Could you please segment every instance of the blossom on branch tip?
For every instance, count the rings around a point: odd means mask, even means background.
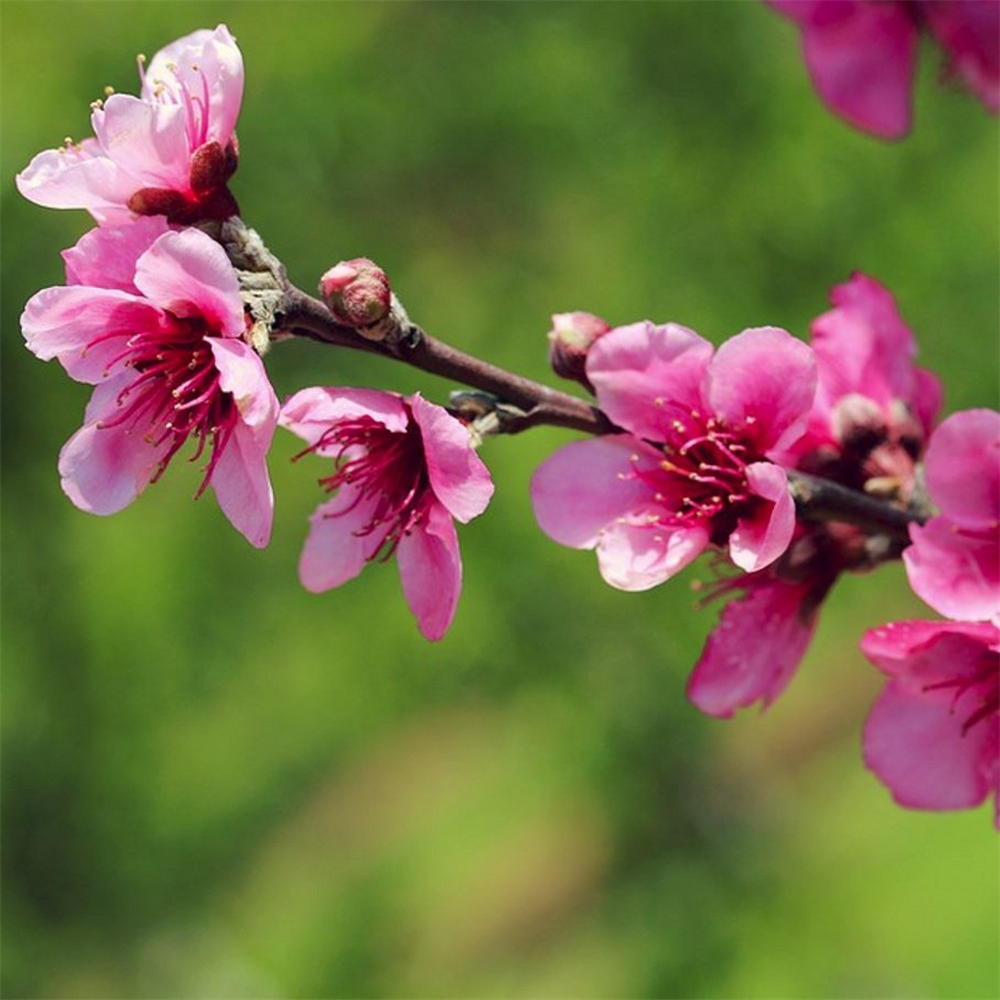
[[[591,313],[579,311],[552,315],[552,327],[548,334],[550,366],[559,377],[578,382],[585,386],[590,392],[593,388],[586,377],[586,360],[588,352],[597,339],[611,330],[610,324]]]
[[[860,130],[888,140],[902,139],[911,129],[913,89],[921,28],[926,30],[946,53],[946,74],[960,78],[994,114],[1000,110],[1000,4],[995,0],[767,0],[767,4],[796,23],[801,31],[804,60],[819,96],[833,112]]]
[[[207,463],[197,497],[211,486],[226,517],[257,548],[268,544],[274,503],[265,460],[277,421],[278,405],[259,356],[245,341],[246,323],[236,275],[220,245],[196,228],[174,233],[163,218],[148,218],[124,226],[95,228],[64,254],[68,285],[43,289],[29,300],[20,320],[28,348],[42,360],[58,359],[73,380],[95,385],[82,428],[63,446],[59,462],[63,489],[78,508],[96,514],[108,515],[127,507],[148,484],[157,481],[190,436],[198,441],[193,461],[206,455]]]
[[[868,659],[891,678],[868,715],[863,738],[865,762],[901,805],[916,809],[945,810],[975,807],[993,794],[1000,809],[1000,631],[994,623],[909,621],[892,623],[867,632],[860,646]],[[1000,829],[1000,812],[995,819]]]
[[[792,540],[796,517],[784,470],[769,458],[792,445],[804,428],[815,389],[815,363],[810,349],[781,329],[768,327],[746,330],[714,351],[711,344],[684,326],[643,322],[612,330],[596,341],[589,353],[585,370],[603,412],[625,432],[569,444],[543,463],[532,478],[532,498],[536,518],[542,530],[561,545],[595,550],[604,581],[623,590],[644,590],[666,581],[710,546],[726,550],[731,560],[746,573],[759,570],[778,559]]]
[[[162,48],[146,65],[140,56],[141,96],[112,93],[91,106],[94,137],[38,153],[16,179],[19,192],[28,199],[45,207],[86,209],[101,224],[120,224],[140,216],[164,215],[173,223],[188,224],[203,220],[221,220],[238,213],[238,206],[226,184],[237,167],[238,147],[234,130],[242,99],[244,73],[241,52],[224,24],[213,30],[201,29]]]
[[[316,593],[336,587],[358,575],[369,561],[396,558],[405,598],[422,634],[431,641],[441,639],[451,624],[461,590],[462,566],[454,520],[465,523],[484,512],[494,491],[489,472],[474,451],[468,429],[445,410],[416,394],[406,397],[371,389],[309,388],[292,395],[281,408],[280,424],[308,442],[304,452],[334,459],[334,471],[319,482],[336,495],[316,509],[299,564],[300,578],[305,588]]]
[[[918,596],[939,613],[958,621],[1000,621],[1000,413],[986,409],[957,412],[941,423],[930,440],[924,465],[929,495],[941,512],[923,525],[910,525],[911,546],[902,553],[911,587]]]

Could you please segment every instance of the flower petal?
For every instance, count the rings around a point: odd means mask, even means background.
[[[495,490],[488,470],[474,450],[467,427],[442,408],[423,399],[418,393],[408,399],[414,419],[420,428],[430,484],[436,496],[456,519],[464,523],[481,514],[486,508]]]
[[[279,424],[303,439],[311,446],[315,446],[330,429],[331,425],[345,419],[368,417],[393,432],[405,433],[410,421],[402,398],[396,394],[377,390],[325,387],[310,387],[294,394],[282,405],[279,417]],[[334,443],[329,449],[322,447],[316,451],[321,455],[335,455],[341,447]]]
[[[595,546],[602,530],[619,518],[645,507],[652,501],[653,490],[634,475],[632,456],[638,454],[651,456],[655,462],[660,454],[630,435],[607,435],[566,445],[540,465],[532,477],[531,494],[535,517],[543,532],[558,543],[580,549],[589,549]]]
[[[206,337],[205,341],[209,344],[220,376],[220,388],[234,396],[242,422],[252,429],[261,447],[265,452],[270,445],[277,422],[279,406],[262,361],[258,354],[244,341],[227,338]]]
[[[137,260],[158,237],[169,231],[169,226],[164,216],[142,217],[124,226],[100,226],[89,231],[71,248],[62,252],[66,267],[67,284],[89,286],[95,288],[116,289],[134,294],[140,294],[134,283]]]
[[[684,527],[673,529],[650,523],[645,517],[638,516],[617,521],[601,533],[596,548],[600,572],[605,582],[618,589],[634,592],[647,590],[668,580],[696,559],[709,544],[709,532],[703,527]]]
[[[440,640],[446,633],[453,619],[461,591],[462,569],[458,539],[451,516],[442,504],[432,503],[427,510],[426,519],[411,532],[401,538],[396,553],[396,557],[405,598],[422,634],[430,641]]]
[[[785,471],[773,463],[762,462],[749,465],[746,470],[747,480],[751,493],[763,501],[754,504],[750,515],[740,518],[729,539],[730,557],[737,566],[747,572],[760,570],[776,560],[789,548],[795,528],[795,507],[789,491]]]
[[[273,518],[274,500],[266,463],[267,443],[263,445],[254,428],[242,421],[237,422],[212,471],[210,482],[220,507],[229,521],[254,547],[265,548],[270,539]]]
[[[702,409],[701,385],[712,353],[712,345],[689,328],[673,323],[658,326],[645,321],[611,330],[598,339],[587,354],[586,371],[601,407],[614,423],[640,438],[663,441],[671,421],[689,416],[692,410]]]
[[[808,586],[788,584],[765,576],[751,583],[745,596],[729,602],[722,612],[719,623],[710,635],[687,685],[687,696],[702,712],[721,718],[731,717],[736,709],[746,707],[759,700],[765,708],[780,695],[792,678],[810,643],[815,630],[816,614],[803,615],[802,603],[809,590]]]
[[[995,650],[1000,647],[1000,631],[995,625],[985,622],[976,623],[912,620],[890,623],[868,631],[861,640],[860,647],[865,656],[881,670],[891,676],[910,678],[918,691],[928,683],[972,671],[984,648]]]
[[[815,393],[817,376],[815,358],[810,347],[779,328],[761,327],[746,330],[721,345],[708,368],[707,379],[707,395],[712,411],[732,425],[746,424],[755,425],[757,446],[764,452],[781,450],[790,446],[804,431]]]

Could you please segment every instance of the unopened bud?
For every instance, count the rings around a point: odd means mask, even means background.
[[[832,427],[835,436],[842,446],[844,450],[858,456],[865,456],[887,439],[888,433],[887,421],[881,406],[870,398],[858,393],[851,393],[841,398],[834,408],[832,416]]]
[[[366,258],[356,258],[351,260],[339,263],[325,272],[320,281],[320,291],[331,311],[338,321],[357,330],[371,339],[383,339],[383,322],[390,313],[392,294],[387,276],[374,262]]]
[[[585,372],[586,358],[591,346],[612,327],[601,318],[586,312],[572,312],[552,315],[552,328],[548,334],[550,366],[559,377],[579,382],[589,389],[592,389]]]

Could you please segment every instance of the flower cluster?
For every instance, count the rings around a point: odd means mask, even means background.
[[[910,131],[912,120],[912,95],[920,36],[925,32],[945,54],[944,75],[958,79],[993,113],[1000,113],[1000,4],[995,0],[766,0],[769,5],[795,22],[801,30],[804,59],[814,86],[827,107],[856,128],[885,139],[900,139]]]

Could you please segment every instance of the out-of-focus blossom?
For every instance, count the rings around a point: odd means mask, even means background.
[[[310,591],[323,592],[356,577],[368,562],[396,557],[404,595],[423,635],[432,641],[443,638],[452,621],[461,589],[462,567],[454,520],[465,523],[484,511],[494,490],[488,471],[474,451],[468,429],[445,410],[416,394],[408,397],[369,389],[309,388],[294,394],[283,406],[279,422],[309,443],[306,451],[334,459],[334,472],[319,482],[337,494],[315,511],[299,565],[301,583]]]
[[[912,545],[902,553],[911,586],[924,601],[941,614],[958,621],[1000,621],[1000,412],[984,409],[954,413],[939,426],[932,437],[927,452],[925,466],[928,492],[941,513],[923,525],[910,525]]]
[[[277,420],[278,406],[260,358],[243,339],[246,326],[236,275],[221,247],[198,229],[170,232],[164,218],[149,218],[125,226],[94,229],[64,254],[68,285],[40,290],[26,305],[21,321],[28,348],[45,361],[56,357],[74,380],[96,385],[81,429],[64,445],[58,462],[64,490],[78,508],[96,514],[111,514],[129,505],[148,484],[158,480],[175,454],[192,435],[198,442],[193,460],[207,454],[207,463],[197,496],[211,486],[226,517],[257,548],[268,544],[274,503],[265,460]]]
[[[908,621],[892,623],[868,632],[860,645],[866,656],[891,678],[870,712],[864,731],[864,755],[866,764],[889,789],[897,802],[910,808],[944,810],[974,807],[991,795],[997,796],[1000,777],[1000,630],[993,623]]]
[[[914,487],[918,463],[940,405],[939,380],[914,364],[915,344],[890,294],[873,279],[859,273],[830,293],[835,308],[817,318],[810,327],[819,381],[806,431],[779,458],[784,465],[820,475],[848,487],[902,503],[908,502]],[[722,580],[709,591],[710,597],[736,593],[723,611],[690,678],[687,696],[704,712],[724,718],[759,700],[765,707],[777,697],[789,682],[809,646],[822,601],[841,573],[869,570],[880,558],[879,550],[870,553],[868,537],[850,524],[801,522],[786,554],[761,572]]]
[[[625,590],[644,590],[667,580],[711,545],[727,551],[731,560],[747,573],[758,570],[780,558],[792,539],[796,517],[784,470],[768,460],[771,453],[789,448],[803,430],[815,389],[815,363],[810,349],[781,329],[766,327],[744,331],[713,352],[712,345],[691,330],[672,323],[661,326],[643,322],[613,330],[599,338],[588,353],[586,374],[606,415],[626,432],[572,443],[548,459],[534,474],[531,496],[540,528],[556,541],[574,548],[596,549],[600,570],[607,583]]]
[[[120,224],[139,216],[164,215],[172,222],[186,224],[238,214],[238,207],[226,184],[237,167],[238,148],[234,130],[242,98],[244,78],[242,56],[227,28],[222,24],[213,31],[202,29],[175,41],[158,52],[144,69],[140,56],[141,96],[114,93],[92,106],[93,137],[39,153],[16,178],[18,189],[28,199],[45,207],[86,209],[102,224]]]
[[[885,139],[900,139],[911,130],[913,87],[921,28],[925,28],[946,53],[946,73],[962,80],[994,113],[1000,109],[1000,5],[994,0],[767,0],[769,5],[794,21],[800,28],[805,62],[817,92],[831,110],[855,127]]]

